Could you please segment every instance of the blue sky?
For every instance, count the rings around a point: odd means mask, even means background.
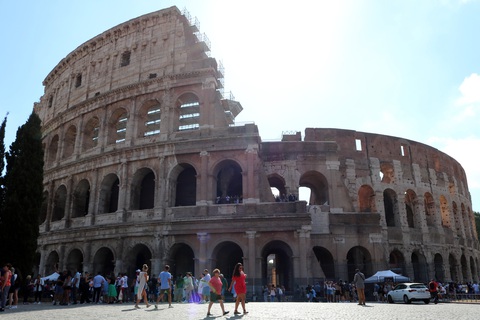
[[[237,122],[252,121],[256,123],[264,140],[279,140],[283,131],[303,131],[308,127],[327,127],[349,129],[398,136],[428,144],[454,157],[465,168],[475,211],[480,211],[480,167],[478,161],[480,142],[480,0],[394,0],[294,1],[172,1],[120,0],[44,1],[0,0],[0,33],[3,45],[0,55],[0,119],[8,112],[6,143],[7,149],[15,137],[17,128],[27,120],[33,105],[43,93],[42,81],[62,58],[89,39],[118,24],[141,15],[175,5],[181,9],[185,8],[200,20],[200,28],[211,41],[212,56],[222,61],[225,67],[225,85],[245,109],[237,118]]]

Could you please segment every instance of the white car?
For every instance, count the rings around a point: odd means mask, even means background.
[[[428,304],[430,301],[431,295],[428,288],[425,284],[421,283],[401,283],[397,285],[392,290],[388,292],[387,297],[389,303],[399,302],[410,303],[413,301],[424,301],[425,304]]]

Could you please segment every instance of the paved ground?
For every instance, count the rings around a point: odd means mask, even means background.
[[[0,320],[95,320],[111,319],[116,320],[134,320],[167,319],[171,320],[182,319],[240,319],[244,320],[263,319],[301,319],[356,320],[419,319],[423,320],[432,319],[456,319],[480,319],[480,304],[441,303],[436,305],[432,304],[426,305],[422,303],[413,303],[409,305],[372,303],[365,307],[359,306],[354,303],[301,303],[293,302],[277,303],[251,302],[247,304],[248,315],[233,315],[233,303],[225,303],[226,309],[231,312],[223,317],[218,303],[212,307],[213,316],[207,317],[207,304],[176,304],[170,309],[165,305],[160,305],[158,311],[152,308],[146,309],[144,304],[140,310],[133,309],[133,304],[54,306],[50,304],[34,305],[19,305],[17,309],[8,310],[0,313]]]

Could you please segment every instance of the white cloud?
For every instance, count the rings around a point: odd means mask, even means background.
[[[477,104],[478,107],[480,107],[480,76],[476,73],[472,73],[470,76],[466,77],[460,86],[459,89],[461,96],[457,101],[457,105],[463,106],[473,104]]]

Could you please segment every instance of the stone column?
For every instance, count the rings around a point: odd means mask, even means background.
[[[199,241],[199,249],[198,262],[195,267],[195,275],[200,275],[203,270],[207,267],[207,259],[206,254],[207,246],[207,242],[209,238],[209,234],[207,233],[197,233],[197,237]]]
[[[245,151],[246,155],[246,160],[247,166],[246,179],[243,180],[247,183],[243,187],[243,195],[244,203],[257,203],[259,198],[258,193],[258,188],[255,187],[255,164],[257,157],[258,150],[256,145],[249,145]]]
[[[74,205],[72,200],[74,197],[72,196],[74,192],[73,187],[74,189],[73,182],[73,177],[69,175],[67,182],[67,190],[65,211],[64,216],[65,224],[65,228],[69,228],[71,223],[72,215],[72,213]]]
[[[212,194],[212,190],[209,187],[210,183],[209,182],[208,163],[210,154],[206,151],[201,151],[200,153],[201,163],[201,167],[200,172],[197,176],[197,186],[200,188],[197,188],[197,205],[207,205],[209,201],[212,201],[216,196]]]
[[[248,257],[246,268],[246,272],[248,276],[248,285],[247,292],[251,290],[252,296],[260,293],[256,286],[261,286],[260,276],[257,274],[256,265],[256,244],[255,246],[256,231],[246,231],[246,236],[248,240]],[[245,265],[245,260],[244,263]]]
[[[93,266],[91,254],[91,249],[92,245],[91,242],[86,242],[85,241],[83,250],[84,252],[83,269],[84,273],[86,271],[92,274],[93,274]]]
[[[47,251],[46,253],[45,247],[43,244],[40,248],[40,263],[38,267],[38,273],[42,275],[42,276],[46,276],[45,273],[45,267],[46,257]]]
[[[299,263],[299,271],[297,279],[297,283],[303,286],[308,284],[308,276],[309,278],[307,267],[307,250],[310,246],[310,233],[309,226],[302,226],[302,229],[297,230],[299,241],[298,249]]]

